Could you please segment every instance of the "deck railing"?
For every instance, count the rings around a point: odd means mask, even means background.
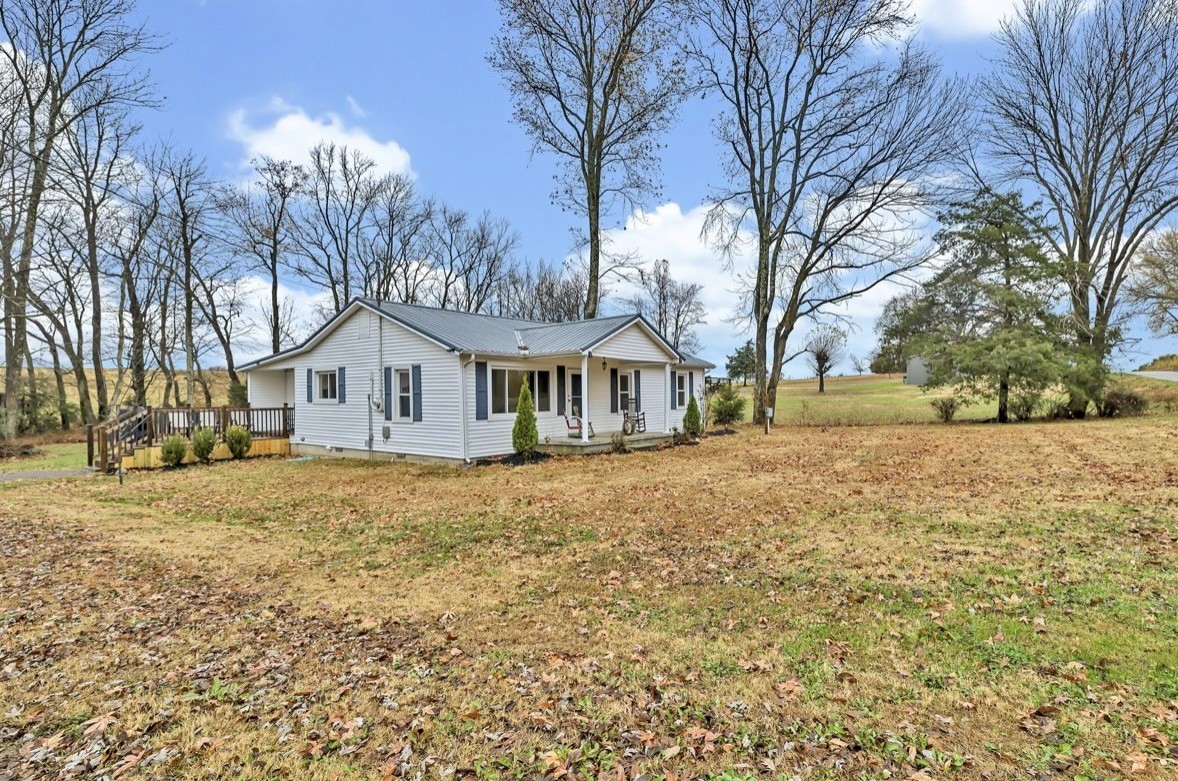
[[[209,428],[223,442],[226,430],[234,426],[244,427],[255,437],[290,437],[294,431],[294,408],[285,405],[281,407],[213,407],[169,408],[137,407],[121,409],[107,422],[88,428],[88,464],[107,471],[117,466],[122,456],[132,453],[137,448],[154,446],[177,435],[190,439],[197,428]]]

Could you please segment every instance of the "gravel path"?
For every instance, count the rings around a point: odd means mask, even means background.
[[[22,480],[43,480],[87,477],[97,474],[95,470],[88,468],[76,468],[72,469],[48,469],[17,471],[4,473],[0,473],[0,483]]]

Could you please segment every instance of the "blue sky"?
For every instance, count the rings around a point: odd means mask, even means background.
[[[529,259],[561,260],[571,252],[574,218],[549,202],[555,166],[551,157],[532,156],[528,139],[512,121],[510,97],[484,59],[499,24],[496,2],[484,0],[141,0],[140,10],[152,29],[166,37],[170,47],[147,60],[166,106],[141,118],[147,139],[166,138],[207,158],[210,172],[230,179],[243,177],[250,157],[262,153],[301,160],[314,141],[326,137],[362,149],[389,170],[412,171],[420,190],[477,213],[485,209],[509,220],[522,236],[521,252]],[[686,105],[675,128],[665,139],[662,193],[641,216],[614,214],[613,224],[618,244],[640,251],[647,259],[668,258],[674,275],[704,284],[710,322],[700,330],[705,356],[722,366],[724,355],[748,337],[725,320],[736,298],[716,256],[698,237],[710,191],[720,182],[719,153],[709,126],[715,107],[697,99]],[[993,52],[991,35],[1013,0],[917,0],[912,9],[921,20],[920,35],[941,54],[946,70],[969,75],[984,71]],[[891,291],[880,291],[852,306],[851,353],[865,355],[875,342],[870,328]],[[1137,348],[1145,355],[1176,348],[1151,339]],[[802,377],[806,372],[800,362],[790,373]],[[1130,355],[1123,363],[1138,363],[1141,355]]]

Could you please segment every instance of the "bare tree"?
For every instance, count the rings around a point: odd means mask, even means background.
[[[819,380],[819,393],[825,393],[825,380],[830,371],[845,358],[846,334],[840,329],[833,326],[825,325],[817,327],[809,336],[805,346],[808,363]]]
[[[1151,329],[1160,335],[1178,335],[1178,230],[1168,229],[1150,241],[1142,253],[1130,287],[1130,293],[1148,319]]]
[[[486,213],[473,224],[465,211],[442,205],[435,209],[427,229],[429,272],[429,303],[444,309],[472,312],[483,311],[490,302],[499,278],[510,265],[510,258],[518,242],[518,237],[505,221],[495,221]]]
[[[860,356],[853,354],[849,356],[849,361],[853,370],[855,371],[857,375],[862,375],[868,370],[869,364],[868,360]]]
[[[691,46],[705,89],[718,95],[725,109],[717,123],[717,133],[727,153],[725,168],[731,185],[719,194],[707,230],[730,258],[751,242],[757,264],[742,281],[749,293],[746,313],[753,328],[757,365],[764,368],[771,343],[772,369],[756,372],[755,398],[774,398],[783,363],[792,358],[788,342],[798,322],[821,314],[924,262],[917,220],[928,207],[937,173],[956,153],[955,133],[964,113],[954,87],[941,81],[935,60],[904,37],[911,27],[904,0],[849,0],[838,4],[816,0],[695,0],[697,31]],[[754,405],[755,420],[763,422],[763,405]]]
[[[230,226],[226,239],[235,253],[248,260],[252,267],[264,274],[269,286],[269,301],[265,313],[272,352],[282,350],[284,332],[283,322],[284,302],[280,300],[280,272],[289,262],[287,258],[294,243],[294,207],[296,199],[303,194],[307,179],[306,169],[294,163],[263,156],[252,163],[258,178],[243,188],[228,189],[221,193],[219,204]]]
[[[1077,338],[1088,354],[1090,367],[1072,383],[1072,413],[1081,417],[1091,400],[1098,397],[1104,380],[1103,363],[1116,340],[1118,308],[1133,259],[1151,233],[1178,205],[1178,64],[1178,32],[1172,0],[1026,0],[998,33],[1001,54],[986,94],[993,125],[992,136],[997,161],[1045,202],[1051,224],[1045,236],[1061,261]]]
[[[61,139],[81,120],[99,110],[152,105],[153,99],[144,74],[134,68],[137,57],[158,47],[143,27],[131,22],[136,10],[134,0],[25,0],[0,3],[0,27],[9,45],[0,46],[0,63],[14,78],[18,101],[7,103],[5,110],[19,115],[23,144],[21,151],[29,171],[27,197],[22,200],[20,251],[4,268],[5,384],[7,410],[5,434],[14,434],[22,387],[21,369],[28,347],[26,313],[29,295],[29,284],[43,200]]]
[[[677,0],[499,0],[504,24],[488,60],[502,75],[513,95],[516,120],[532,138],[534,149],[554,154],[561,162],[564,170],[553,199],[588,220],[582,244],[588,244],[585,318],[594,318],[599,310],[603,247],[602,220],[617,203],[627,206],[656,191],[657,137],[668,127],[684,94],[684,71],[676,56]]]
[[[494,299],[490,308],[490,314],[536,322],[555,323],[576,321],[583,317],[586,287],[584,278],[574,272],[541,262],[534,267],[518,264],[512,265],[498,280]]]
[[[215,222],[219,214],[216,204],[217,186],[208,176],[205,162],[191,154],[171,151],[161,157],[160,169],[166,194],[158,226],[171,234],[174,244],[167,245],[175,252],[169,264],[170,279],[175,292],[170,298],[180,309],[180,331],[182,335],[186,386],[186,403],[191,404],[194,396],[200,351],[197,344],[199,281],[202,267],[208,262],[219,236]]]
[[[157,242],[156,225],[165,195],[156,159],[148,156],[141,167],[147,174],[131,188],[135,197],[118,213],[121,223],[111,249],[116,260],[119,284],[119,356],[126,354],[134,405],[147,406],[148,366],[153,313],[162,294],[170,264],[160,262],[164,255]],[[119,367],[125,363],[120,356]]]
[[[628,302],[677,348],[689,352],[698,351],[699,343],[695,331],[696,326],[706,322],[706,310],[701,299],[703,285],[696,283],[680,282],[671,277],[668,260],[653,261],[649,270],[643,269],[638,273],[639,293]]]
[[[363,288],[366,295],[382,300],[417,303],[426,296],[430,273],[427,242],[437,206],[434,201],[418,199],[412,180],[402,175],[395,175],[390,178],[373,207],[368,242],[364,255]]]
[[[311,150],[306,193],[299,216],[292,270],[308,282],[329,292],[331,296],[331,311],[323,314],[332,315],[343,310],[353,296],[362,292],[359,265],[368,243],[366,236],[372,211],[389,184],[378,174],[375,161],[359,152],[333,143],[320,143]]]

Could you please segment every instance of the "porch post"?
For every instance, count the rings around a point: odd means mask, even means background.
[[[582,442],[587,445],[589,442],[589,428],[590,424],[589,415],[590,403],[588,354],[587,352],[582,355],[581,370],[582,392],[582,403],[583,409],[581,410],[582,422],[582,426],[581,430]]]
[[[664,433],[668,434],[671,433],[671,404],[672,394],[675,393],[675,389],[671,387],[671,364],[667,362],[664,366],[665,370],[664,375],[664,387],[666,390],[664,397]]]

